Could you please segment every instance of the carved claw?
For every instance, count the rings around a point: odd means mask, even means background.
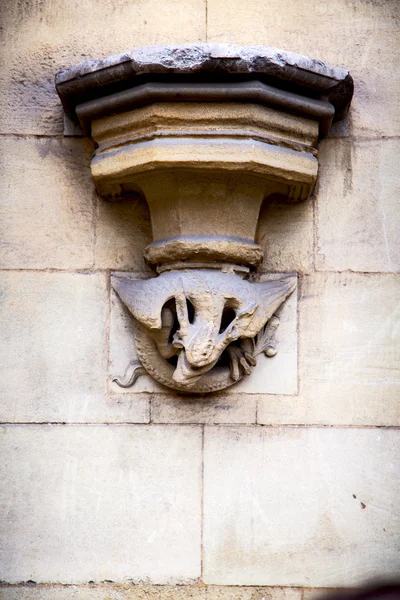
[[[264,353],[266,357],[271,357],[275,356],[277,352],[276,345],[275,335],[280,322],[279,318],[274,314],[261,331],[257,334],[255,343],[254,352],[254,356],[258,356],[259,354]]]
[[[253,355],[244,348],[240,346],[228,346],[227,351],[230,358],[230,366],[231,376],[234,381],[237,381],[240,377],[240,372],[242,369],[245,375],[250,375],[252,367],[256,366],[256,360]]]
[[[140,361],[131,361],[128,366],[122,379],[117,376],[113,376],[112,381],[118,385],[123,388],[128,388],[132,386],[136,381],[138,377],[147,373],[146,369],[142,365]]]

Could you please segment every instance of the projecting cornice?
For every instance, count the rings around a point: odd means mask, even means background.
[[[342,119],[347,112],[353,93],[353,81],[348,71],[302,55],[264,46],[238,46],[227,44],[197,44],[193,45],[161,46],[138,48],[122,54],[104,59],[86,61],[76,66],[61,70],[56,77],[56,87],[66,112],[73,120],[79,120],[87,133],[91,119],[155,102],[228,102],[237,101],[257,103],[316,119],[320,122],[320,136],[327,135],[332,120]]]

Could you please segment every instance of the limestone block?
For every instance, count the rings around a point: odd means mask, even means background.
[[[154,394],[151,401],[152,422],[159,423],[191,423],[224,424],[237,423],[250,424],[256,422],[257,397],[247,394],[233,393],[235,388],[229,393],[225,393],[202,396],[187,396],[176,394],[171,390],[168,395]]]
[[[124,596],[124,600],[205,600],[206,595],[206,591],[204,587],[182,585],[178,586],[153,586],[146,585],[127,588]]]
[[[400,152],[400,140],[361,141],[328,140],[321,145],[320,160],[320,176],[317,196],[318,234],[316,261],[317,269],[336,270],[381,271],[400,271],[400,212],[398,206],[398,200],[400,192],[400,177],[398,165],[398,156]]]
[[[114,376],[122,377],[131,361],[139,360],[135,345],[135,323],[128,310],[122,303],[113,290],[111,296],[110,351],[110,389],[116,394],[157,393],[164,395],[159,398],[154,398],[154,418],[160,422],[253,422],[255,404],[251,398],[240,398],[239,395],[246,394],[266,393],[293,394],[297,393],[297,300],[296,291],[289,297],[278,312],[280,321],[276,336],[278,352],[273,358],[268,358],[262,354],[257,357],[257,366],[253,368],[251,374],[221,394],[204,397],[193,395],[182,396],[177,394],[165,396],[167,388],[157,382],[147,374],[140,376],[131,388],[122,388],[111,381]],[[262,275],[262,280],[279,278],[280,274]],[[142,278],[144,274],[130,273],[131,278]],[[183,406],[178,406],[181,398]]]
[[[206,586],[206,600],[302,600],[302,590],[300,589],[283,588],[275,587],[249,587],[237,586],[233,587],[225,586]]]
[[[227,40],[237,44],[265,44],[315,57],[332,64],[344,66],[349,70],[355,82],[355,94],[350,111],[350,132],[354,135],[394,135],[400,132],[400,117],[396,100],[400,79],[399,63],[400,49],[397,39],[399,34],[397,2],[373,2],[333,0],[328,3],[308,0],[270,0],[266,2],[251,0],[247,2],[226,0],[209,0],[207,4],[207,38],[209,42],[223,42]]]
[[[298,397],[271,396],[259,397],[258,410],[259,423],[370,425],[400,425],[400,375],[399,310],[400,276],[386,274],[319,274],[305,277],[302,283],[300,301],[300,393]]]
[[[262,354],[257,357],[257,365],[252,371],[249,377],[245,377],[231,389],[231,393],[262,394],[297,394],[298,377],[297,354],[298,347],[297,340],[297,290],[295,290],[277,312],[280,322],[276,332],[276,344],[277,354],[271,358]],[[278,278],[279,274],[262,275],[262,281]]]
[[[73,268],[78,269],[89,268],[93,265],[94,243],[94,189],[89,170],[92,145],[89,141],[71,139],[65,140],[36,138],[4,137],[0,137],[0,168],[2,175],[0,186],[0,209],[2,225],[2,242],[0,256],[0,266],[4,268],[55,268],[60,269]]]
[[[39,585],[26,587],[18,586],[0,587],[0,600],[6,600],[301,600],[301,589],[258,587],[193,586],[189,585],[170,586],[164,585],[117,585],[109,584],[101,586],[57,586],[53,585],[49,586]]]
[[[124,585],[114,585],[110,584],[105,586],[53,586],[47,586],[41,585],[33,587],[20,587],[12,586],[0,588],[0,600],[190,600],[204,600],[206,592],[204,588],[189,586]]]
[[[38,5],[20,5],[10,0],[5,0],[2,10],[3,41],[2,62],[0,69],[0,111],[1,132],[45,134],[60,134],[63,130],[63,112],[54,87],[54,74],[61,68],[85,59],[104,57],[128,50],[134,45],[138,46],[167,43],[181,43],[205,40],[205,0],[166,0],[161,3],[157,0],[130,2],[115,0],[104,2],[88,0],[83,3],[45,0]],[[103,28],[107,24],[107,35]]]
[[[314,234],[313,217],[313,203],[311,199],[305,202],[294,204],[280,201],[275,198],[269,198],[264,201],[260,213],[256,241],[263,247],[264,253],[263,263],[261,267],[262,271],[292,271],[304,273],[308,273],[313,270],[313,238]]]
[[[98,218],[96,232],[95,264],[97,268],[116,269],[127,269],[137,271],[143,271],[147,273],[152,273],[145,263],[143,256],[144,249],[152,240],[149,212],[146,202],[138,196],[133,196],[116,202],[108,202],[99,197],[98,202]]]
[[[150,583],[186,583],[200,576],[200,537],[201,429],[196,427],[122,425],[118,426],[47,426],[3,426],[1,433],[1,455],[8,458],[1,463],[2,496],[1,525],[2,579],[13,583],[30,579],[39,582],[78,583],[105,581],[146,581]]]
[[[398,569],[398,531],[400,524],[397,499],[400,489],[400,479],[398,475],[398,431],[389,429],[313,428],[206,427],[204,467],[204,581],[208,584],[231,585],[276,585],[318,587],[334,587],[355,585],[377,576],[391,576]]]
[[[49,421],[76,422],[149,421],[148,399],[138,396],[121,403],[121,398],[106,400],[107,344],[106,331],[108,306],[106,276],[102,274],[79,274],[23,272],[3,272],[0,283],[2,298],[0,305],[0,314],[2,337],[0,367],[0,392],[1,398],[0,421],[5,422],[40,422]]]
[[[125,596],[123,590],[113,589],[109,587],[105,588],[85,586],[49,586],[40,585],[28,587],[14,586],[0,587],[0,600],[125,600]]]
[[[128,388],[122,388],[112,381],[112,378],[116,376],[121,377],[125,372],[129,364],[133,361],[139,360],[135,345],[135,333],[136,333],[134,320],[125,306],[120,300],[114,290],[111,290],[110,342],[109,374],[109,386],[111,391],[116,394],[127,395],[133,395],[151,392],[166,393],[166,388],[157,382],[148,375],[141,375],[132,387]],[[137,273],[136,277],[141,278]]]

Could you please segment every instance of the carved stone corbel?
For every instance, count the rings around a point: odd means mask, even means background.
[[[265,47],[240,47],[223,44],[202,44],[189,46],[141,48],[106,60],[92,61],[61,71],[56,78],[56,86],[68,117],[80,123],[82,130],[94,140],[96,148],[90,169],[98,192],[107,200],[118,200],[121,194],[134,191],[144,196],[150,209],[154,241],[145,249],[145,257],[158,276],[145,280],[134,280],[126,276],[112,275],[113,288],[136,320],[136,345],[140,363],[131,365],[124,379],[115,378],[121,386],[133,385],[136,377],[145,371],[165,386],[195,394],[224,389],[250,373],[260,352],[272,357],[276,351],[273,339],[279,320],[275,313],[296,287],[296,276],[292,274],[275,281],[257,282],[257,270],[262,260],[262,248],[254,241],[261,204],[266,197],[276,193],[292,202],[305,201],[313,191],[318,169],[317,142],[328,132],[332,121],[346,115],[354,88],[348,71],[302,56]]]

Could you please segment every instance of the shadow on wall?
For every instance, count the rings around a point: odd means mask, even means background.
[[[400,600],[400,584],[391,582],[375,582],[368,585],[361,589],[336,592],[329,592],[323,593],[314,600]]]

